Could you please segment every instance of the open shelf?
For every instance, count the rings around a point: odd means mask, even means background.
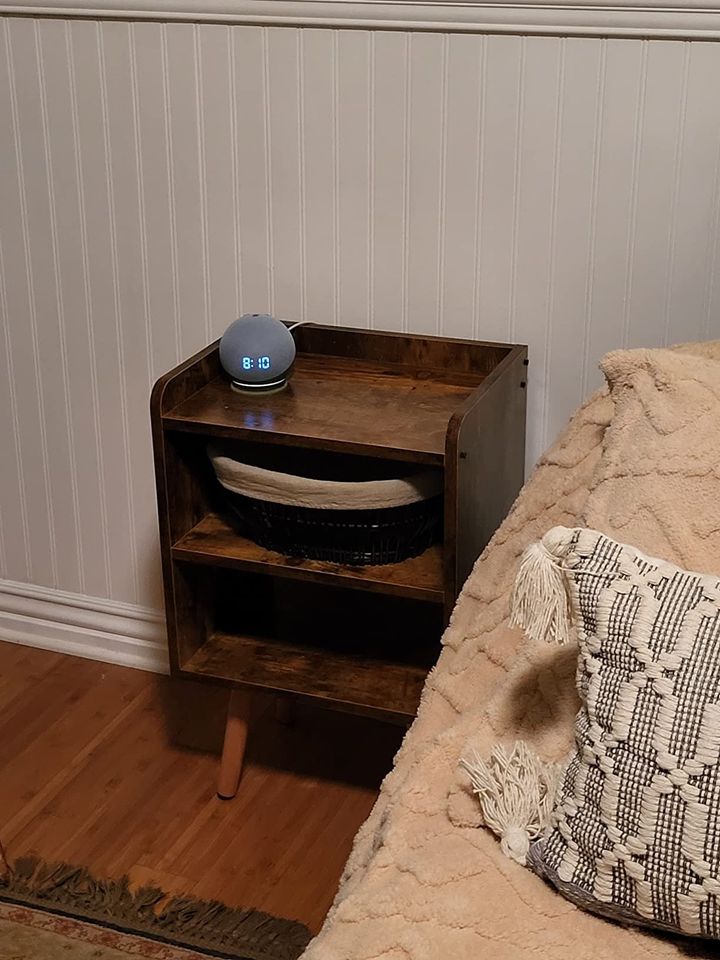
[[[444,598],[442,560],[442,547],[436,544],[419,556],[397,563],[374,566],[353,566],[287,556],[264,548],[237,533],[227,521],[215,513],[209,513],[171,548],[173,559],[188,562],[268,574],[322,584],[337,584],[354,589],[385,593],[390,595],[442,603]]]
[[[408,717],[415,713],[424,679],[439,653],[443,613],[441,605],[373,592],[362,594],[343,585],[333,587],[277,577],[267,569],[260,573],[175,562],[176,586],[195,599],[191,616],[196,617],[193,642],[184,648],[177,667],[184,676],[302,695],[353,711]]]
[[[267,639],[214,631],[181,670],[182,675],[197,678],[207,677],[229,683],[236,683],[295,694],[326,702],[372,709],[383,714],[411,717],[415,714],[428,670],[427,666],[371,660],[365,657],[323,649],[313,649]]]
[[[246,395],[231,391],[225,377],[215,378],[165,414],[164,423],[170,429],[236,439],[266,440],[276,443],[358,453],[425,463],[443,463],[448,421],[484,379],[481,373],[437,371],[433,376],[416,374],[406,368],[348,358],[298,354],[291,379],[285,391],[269,396]]]

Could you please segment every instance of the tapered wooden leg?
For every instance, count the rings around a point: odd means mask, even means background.
[[[241,775],[247,738],[251,695],[246,691],[234,689],[230,695],[225,731],[224,742],[219,772],[217,794],[222,799],[231,799],[236,795]]]

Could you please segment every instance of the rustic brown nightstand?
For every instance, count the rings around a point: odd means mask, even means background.
[[[235,393],[220,366],[216,342],[160,378],[153,391],[151,407],[171,674],[232,686],[218,793],[227,798],[236,792],[245,744],[250,691],[261,688],[287,696],[309,698],[335,708],[405,721],[415,715],[425,677],[438,655],[440,637],[460,589],[475,560],[510,507],[523,482],[524,465],[527,352],[526,347],[307,324],[296,329],[297,357],[288,389],[261,397]],[[205,449],[212,438],[305,449],[309,458],[318,451],[427,465],[442,473],[444,496],[444,539],[421,555],[395,564],[357,567],[290,557],[265,549],[236,533],[224,516],[222,497]]]

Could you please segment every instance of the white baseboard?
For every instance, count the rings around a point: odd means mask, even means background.
[[[165,635],[165,621],[162,613],[143,607],[0,579],[0,639],[52,651],[159,673],[168,673],[168,659]]]

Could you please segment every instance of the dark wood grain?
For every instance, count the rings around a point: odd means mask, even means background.
[[[222,374],[219,356],[219,340],[204,348],[158,379],[153,389],[151,397],[151,412],[153,416],[161,416],[211,381]]]
[[[335,584],[367,591],[380,591],[390,595],[442,602],[444,596],[441,547],[435,544],[421,555],[398,563],[373,566],[352,566],[287,556],[264,548],[240,535],[219,515],[212,513],[207,515],[172,547],[173,559],[303,580],[331,586]]]
[[[527,348],[517,346],[512,349],[452,420],[448,432],[445,479],[445,555],[448,614],[474,563],[506,515],[522,486],[524,479]]]
[[[288,387],[281,392],[264,396],[240,394],[232,390],[224,376],[213,380],[164,415],[165,424],[174,429],[236,439],[262,440],[328,450],[337,450],[425,463],[442,463],[448,422],[482,380],[483,376],[458,373],[453,383],[447,369],[435,379],[431,372],[415,373],[396,367],[373,365],[367,361],[299,354]]]
[[[509,345],[467,339],[412,335],[404,333],[329,326],[311,323],[299,327],[293,332],[299,352],[360,359],[383,365],[396,365],[413,373],[454,378],[462,374],[483,375],[491,372],[507,353]]]
[[[379,714],[414,717],[428,670],[424,666],[376,661],[323,649],[312,649],[261,638],[215,632],[184,666],[183,674],[188,677],[209,677],[230,683],[275,690],[319,701],[331,706],[335,702],[341,705],[353,704],[373,708]]]
[[[150,401],[150,409],[165,607],[168,630],[170,667],[173,671],[178,669],[180,661],[190,655],[202,642],[205,613],[194,601],[183,580],[178,578],[172,563],[171,544],[195,525],[209,508],[206,495],[206,485],[199,481],[202,469],[195,449],[183,439],[174,439],[165,431],[163,417],[168,410],[187,398],[220,374],[218,341],[206,347],[157,380],[153,388]]]
[[[171,544],[189,532],[212,507],[211,492],[215,483],[205,452],[195,438],[173,436],[162,429],[162,418],[156,414],[161,426],[153,425],[156,467],[156,479],[166,617],[168,624],[169,648],[171,667],[175,667],[201,644],[204,637],[205,611],[180,571],[172,563]]]

